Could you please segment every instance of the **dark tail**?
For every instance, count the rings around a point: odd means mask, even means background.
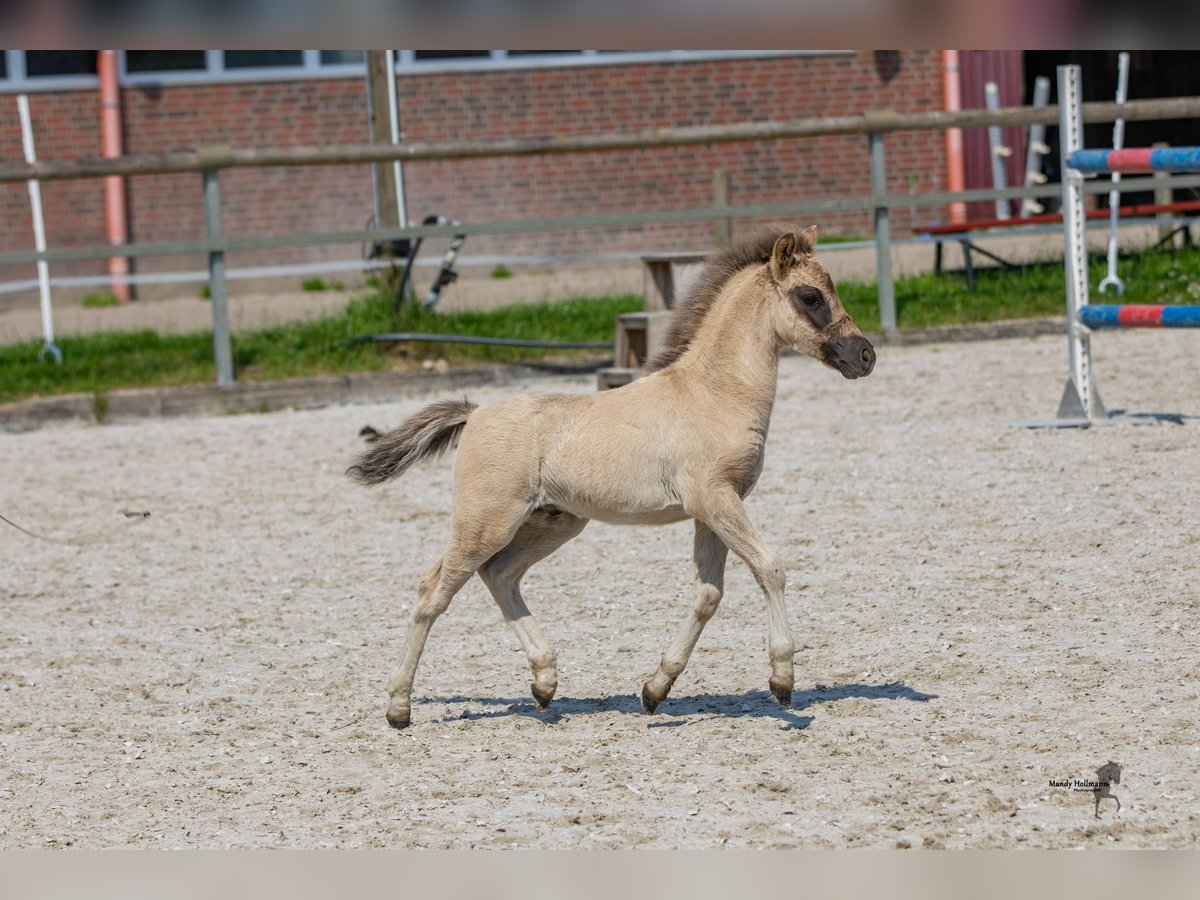
[[[365,485],[378,484],[398,476],[415,463],[439,456],[453,445],[471,413],[478,407],[464,398],[460,400],[444,400],[431,404],[410,418],[397,428],[378,437],[372,445],[345,474]]]

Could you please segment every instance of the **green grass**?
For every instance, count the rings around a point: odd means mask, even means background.
[[[513,274],[505,265],[499,264],[493,268],[489,276],[494,279],[502,279],[511,278]]]
[[[849,234],[828,234],[823,232],[818,235],[818,243],[817,252],[820,253],[820,245],[826,244],[849,243],[873,240],[873,236],[848,233]]]
[[[596,351],[554,351],[431,343],[346,345],[346,339],[374,333],[404,331],[568,341],[612,339],[615,315],[641,309],[641,298],[632,295],[504,307],[496,310],[440,313],[408,308],[397,317],[385,292],[353,300],[342,313],[321,319],[236,334],[232,343],[237,378],[255,380],[380,370],[417,365],[422,359],[443,358],[454,365],[603,355]],[[64,357],[62,366],[37,359],[40,341],[0,347],[0,403],[37,395],[91,391],[102,410],[107,391],[125,387],[212,383],[215,379],[210,332],[171,337],[143,332],[107,332],[58,340]],[[1012,270],[979,270],[975,290],[967,291],[964,276],[954,273],[898,278],[895,283],[899,325],[907,328],[1064,314],[1064,285],[1061,261]],[[1127,287],[1123,298],[1094,293],[1106,269],[1101,259],[1090,266],[1094,302],[1200,304],[1200,248],[1171,252],[1148,252],[1122,259],[1118,270]],[[863,330],[879,330],[876,285],[843,281],[838,287],[844,304]]]
[[[509,362],[545,358],[547,351],[438,343],[345,345],[348,338],[380,332],[411,331],[568,341],[612,339],[615,315],[641,308],[641,297],[631,296],[570,300],[554,304],[520,305],[493,310],[442,314],[421,310],[407,310],[399,317],[393,317],[391,299],[382,294],[353,300],[340,315],[233,335],[234,366],[238,379],[257,380],[390,369],[427,358],[444,358],[452,363]],[[41,341],[0,346],[0,403],[31,396],[79,392],[104,393],[118,388],[206,383],[215,381],[211,332],[166,337],[150,331],[100,333],[57,340],[64,357],[61,366],[37,359]],[[556,357],[578,357],[582,351],[557,351]]]
[[[308,292],[345,291],[345,285],[342,281],[335,280],[327,283],[322,279],[318,277],[313,277],[302,281],[301,286],[303,291]]]
[[[907,328],[1029,318],[1065,314],[1065,286],[1062,262],[1057,260],[1012,270],[990,269],[977,270],[975,290],[967,291],[964,274],[948,273],[938,276],[931,273],[897,278],[895,284],[898,326]],[[1200,249],[1188,248],[1173,252],[1148,252],[1119,259],[1118,274],[1125,284],[1125,295],[1097,294],[1096,287],[1108,271],[1104,259],[1093,259],[1090,265],[1091,302],[1139,304],[1200,304]],[[844,306],[863,330],[880,330],[876,284],[840,282],[837,287]]]
[[[112,293],[92,293],[83,297],[81,301],[81,305],[86,308],[99,308],[110,307],[119,305],[120,301],[118,297]]]

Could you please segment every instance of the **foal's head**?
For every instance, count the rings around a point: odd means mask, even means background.
[[[775,242],[767,267],[773,293],[766,305],[776,333],[783,344],[821,361],[850,379],[866,376],[872,371],[876,358],[872,345],[862,334],[842,305],[829,273],[813,256],[816,239],[816,225],[798,232],[788,231],[782,233]]]

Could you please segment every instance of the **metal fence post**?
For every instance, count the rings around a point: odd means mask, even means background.
[[[882,328],[886,333],[894,333],[898,330],[891,260],[891,247],[889,210],[881,199],[887,195],[883,133],[873,130],[869,133],[871,190],[875,202],[874,221],[877,258],[877,274],[879,315]]]
[[[1160,212],[1155,217],[1161,223],[1157,226],[1158,242],[1164,243],[1170,240],[1172,249],[1175,245],[1174,242],[1175,226],[1171,224],[1172,214],[1168,212]],[[1154,203],[1160,205],[1166,205],[1172,203],[1174,198],[1173,189],[1168,188],[1156,188],[1154,192]],[[1153,172],[1153,178],[1157,180],[1167,180],[1171,177],[1168,172]],[[1151,145],[1155,149],[1164,148],[1170,145],[1166,142],[1157,142]]]
[[[713,205],[715,209],[721,209],[728,206],[729,185],[728,172],[724,169],[716,169],[713,176]],[[719,217],[714,219],[714,238],[717,246],[722,247],[727,246],[731,239],[731,220],[727,217]]]
[[[209,250],[209,283],[213,322],[213,343],[218,387],[231,387],[234,382],[231,342],[228,317],[225,274],[224,250]],[[203,182],[207,239],[211,242],[221,241],[219,172],[216,168],[203,171]]]

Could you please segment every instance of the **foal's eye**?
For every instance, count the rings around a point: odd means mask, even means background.
[[[818,288],[807,285],[799,288],[799,296],[805,306],[811,309],[815,309],[819,307],[823,304],[823,296]]]

